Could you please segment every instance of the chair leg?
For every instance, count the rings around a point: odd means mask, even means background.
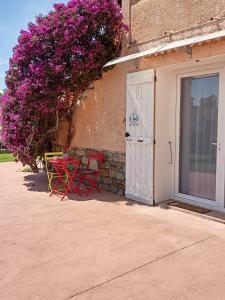
[[[64,186],[65,192],[63,193],[63,197],[61,199],[62,202],[64,198],[68,193],[68,189],[71,187],[67,187],[64,181],[64,179],[62,175],[59,175],[53,188],[52,189],[51,193],[50,193],[49,197],[51,197],[53,193],[59,193],[59,189],[58,191],[57,188],[61,181],[63,185]]]
[[[95,178],[96,179],[94,180],[88,175],[84,175],[80,177],[79,180],[78,187],[81,183],[82,184],[86,187],[87,191],[86,190],[85,196],[86,196],[90,193],[91,189],[95,189],[97,192],[101,193],[101,191],[98,186],[98,185],[95,180],[97,179],[98,176],[94,176]],[[83,181],[86,180],[88,181],[90,185],[89,186]]]
[[[48,182],[48,187],[49,191],[52,191],[51,181],[52,179],[50,174],[48,173],[47,172]]]
[[[78,182],[77,187],[81,187],[79,186],[81,185],[85,186],[86,189],[88,189],[88,187],[86,183],[84,182],[85,176],[84,175],[82,176],[78,176]]]
[[[49,190],[52,191],[52,182],[53,176],[51,174],[49,177]]]

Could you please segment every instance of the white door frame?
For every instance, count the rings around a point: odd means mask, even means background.
[[[217,68],[201,67],[201,71],[190,71],[186,74],[184,71],[177,73],[177,85],[176,108],[176,125],[175,142],[176,146],[175,161],[175,176],[174,197],[179,200],[196,204],[201,204],[204,206],[211,208],[216,208],[224,211],[224,183],[225,163],[224,159],[225,157],[224,153],[225,147],[225,133],[223,137],[223,134],[225,126],[225,117],[222,115],[225,110],[225,71],[223,67]],[[179,193],[179,157],[180,135],[180,105],[181,101],[180,97],[181,93],[181,78],[193,76],[209,75],[210,74],[219,74],[219,88],[218,111],[218,135],[217,142],[221,150],[217,149],[217,162],[216,185],[216,201],[213,201],[193,196],[183,194]]]

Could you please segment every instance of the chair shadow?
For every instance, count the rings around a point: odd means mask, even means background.
[[[87,197],[84,195],[80,196],[74,193],[70,193],[65,197],[63,201],[80,201],[78,202],[87,201],[98,201],[102,202],[118,204],[122,203],[131,206],[137,205],[146,206],[146,204],[131,200],[122,195],[102,190],[100,194],[99,192],[92,190]],[[24,176],[24,185],[27,187],[28,191],[36,192],[49,193],[48,186],[48,181],[47,174],[43,171],[40,172],[36,174],[31,174]],[[57,195],[52,195],[52,197],[56,197],[60,200],[61,196]]]
[[[42,171],[36,174],[31,174],[24,176],[24,184],[27,188],[29,191],[36,192],[44,192],[48,193],[49,192],[48,187],[48,181],[47,174],[44,172]]]

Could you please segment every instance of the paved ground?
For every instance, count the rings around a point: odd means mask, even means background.
[[[19,172],[20,165],[13,163],[0,164],[0,300],[64,300],[68,299],[77,300],[112,300],[193,299],[225,299],[225,225],[217,223],[169,209],[146,207],[129,202],[117,196],[107,193],[95,195],[91,198],[80,201],[72,199],[61,202],[57,197],[49,198],[47,190],[46,179],[43,174],[35,175]]]

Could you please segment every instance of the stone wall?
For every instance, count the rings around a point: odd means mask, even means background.
[[[81,160],[81,168],[87,167],[88,161],[87,157],[89,152],[94,151],[103,153],[105,158],[104,163],[101,168],[100,171],[101,176],[98,180],[99,188],[110,192],[117,193],[124,195],[125,191],[125,164],[126,156],[124,152],[111,151],[91,149],[89,148],[73,148],[72,153]]]

